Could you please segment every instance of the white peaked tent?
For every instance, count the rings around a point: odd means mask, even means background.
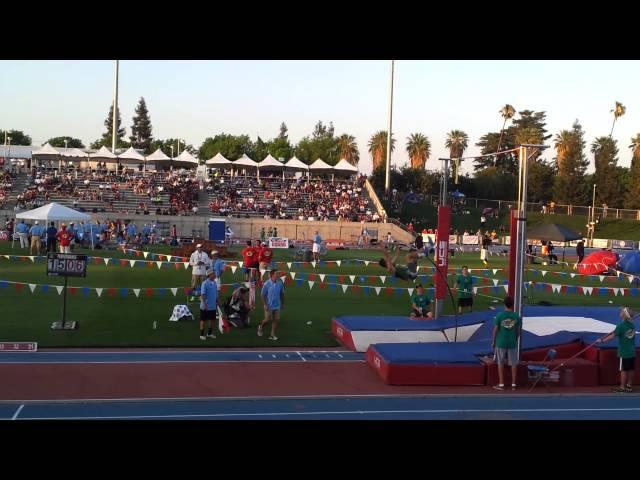
[[[291,170],[304,171],[308,171],[309,168],[310,167],[298,159],[294,155],[289,161],[285,163],[285,169]]]
[[[206,165],[211,168],[232,168],[234,163],[224,157],[219,151],[215,156],[205,162]]]
[[[279,169],[284,168],[284,164],[276,159],[270,154],[268,154],[263,161],[259,162],[258,164],[258,168],[261,169]]]
[[[51,155],[58,156],[60,155],[60,151],[53,147],[48,143],[45,144],[45,145],[38,149],[32,151],[32,157],[34,156],[38,156]]]
[[[146,170],[147,164],[152,163],[157,170],[157,163],[170,162],[170,158],[162,152],[162,151],[159,147],[156,151],[146,157],[145,166],[145,172]]]
[[[88,154],[77,148],[73,148],[69,149],[62,149],[60,150],[60,154],[65,157],[78,158],[85,158],[89,155]]]
[[[332,166],[329,165],[321,159],[319,158],[309,166],[309,170],[312,172],[317,173],[333,173],[334,170]]]
[[[101,160],[114,160],[118,158],[118,156],[114,154],[104,146],[102,146],[99,150],[92,154],[91,155],[92,159]]]
[[[179,156],[174,159],[174,162],[179,166],[188,168],[195,167],[199,166],[199,160],[192,156],[187,150],[183,150],[183,151]]]
[[[55,221],[59,222],[62,221],[76,222],[81,221],[91,221],[91,216],[86,214],[53,202],[44,206],[31,210],[19,213],[16,215],[16,219],[29,220],[34,220],[43,221],[46,228],[48,222]],[[13,238],[12,240],[12,248],[13,246]]]
[[[258,167],[258,163],[253,160],[250,158],[245,154],[243,154],[240,158],[233,162],[233,164],[234,168],[245,169],[255,169]]]
[[[358,168],[349,163],[346,159],[342,159],[333,167],[336,172],[353,174],[358,172]]]
[[[131,161],[137,163],[141,163],[145,161],[145,157],[134,149],[135,148],[131,147],[119,155],[120,160]]]

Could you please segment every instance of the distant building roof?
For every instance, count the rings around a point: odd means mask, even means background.
[[[0,145],[0,157],[8,158],[27,159],[31,159],[31,154],[33,150],[40,147],[34,146],[6,145],[8,146]]]

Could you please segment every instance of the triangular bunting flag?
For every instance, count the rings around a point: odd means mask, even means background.
[[[621,289],[619,288],[613,288],[614,294],[614,296],[618,296],[620,293]]]
[[[494,275],[497,273],[498,269],[493,269],[492,271]]]
[[[380,287],[374,287],[375,292],[376,290],[376,295],[378,295],[378,297],[382,288]]]
[[[171,255],[167,255],[167,260],[170,261],[172,260],[173,256]]]
[[[156,264],[158,267],[158,269],[161,269],[162,267],[162,263],[164,262],[158,261],[157,260]]]
[[[493,279],[492,278],[494,287],[498,285],[499,281],[499,279]]]
[[[232,274],[236,274],[235,273],[238,267],[236,266],[230,266],[232,273]]]
[[[371,263],[367,260],[364,261],[365,266],[369,266],[369,263]]]
[[[606,276],[600,275],[598,277],[601,283],[602,283],[605,277]]]
[[[314,281],[308,281],[308,284],[311,291],[315,283]]]
[[[341,262],[340,260],[336,260],[336,262],[334,263],[338,264],[336,265],[340,267],[341,266]]]
[[[56,289],[59,295],[61,294],[64,288],[63,286],[56,286]]]
[[[296,280],[295,279],[296,272],[290,272],[290,277],[291,275],[292,280]]]
[[[105,266],[108,266],[109,262],[110,259],[108,258],[104,258],[103,260],[105,264]]]
[[[148,257],[149,252],[145,252],[147,251],[143,252],[143,255],[145,259]]]
[[[314,261],[312,261],[311,264],[313,267],[314,269],[316,266],[316,262]]]
[[[188,269],[189,265],[189,262],[183,262],[184,268],[184,269]]]
[[[177,295],[177,288],[170,288],[171,291],[174,297]]]
[[[138,299],[141,289],[133,289],[135,295]]]
[[[386,277],[385,276],[381,276],[379,277],[383,285],[384,284],[385,284]]]
[[[33,293],[36,287],[36,285],[34,284],[29,284],[29,287],[32,293]]]
[[[341,286],[344,294],[347,290],[349,286],[348,284],[342,284]]]
[[[541,273],[541,274],[543,278],[547,273],[547,271],[542,270]]]
[[[30,256],[28,258],[33,262],[31,263],[35,263],[34,256]]]
[[[287,262],[287,265],[288,269],[291,269],[292,264],[291,262]]]
[[[95,289],[98,297],[101,297],[102,291],[103,293],[103,288],[97,288]]]
[[[355,275],[349,275],[349,278],[352,284],[354,283],[355,279]]]
[[[414,291],[414,288],[408,288],[407,291],[410,297],[411,297]]]
[[[133,268],[136,262],[135,260],[129,260],[130,267]]]
[[[326,275],[324,274],[320,274],[318,275],[320,278],[321,282],[325,282],[324,281]]]
[[[572,278],[574,278],[576,274],[574,273],[570,273],[570,278],[574,279]]]
[[[583,286],[582,288],[585,295],[591,295],[593,290],[593,287],[587,287]]]
[[[478,291],[479,287],[472,287],[473,293],[474,295],[478,293]]]
[[[506,284],[504,285],[503,286],[503,287],[506,293],[508,293],[508,285]]]
[[[239,267],[241,268],[243,267],[243,263],[244,262],[240,261],[238,262],[237,262]]]

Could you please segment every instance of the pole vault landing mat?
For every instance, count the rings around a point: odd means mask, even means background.
[[[418,320],[403,316],[347,316],[337,317],[332,320],[331,332],[340,344],[353,351],[366,352],[370,345],[382,343],[418,343],[441,342],[466,342],[484,324],[495,316],[495,312],[488,311],[456,316],[444,316],[436,320]]]

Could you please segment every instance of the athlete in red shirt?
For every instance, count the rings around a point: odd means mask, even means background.
[[[66,225],[62,223],[61,229],[56,236],[58,241],[60,245],[60,253],[70,253],[70,245],[72,238],[72,234],[66,229]]]
[[[243,257],[245,277],[245,281],[248,281],[250,277],[249,276],[252,267],[256,268],[258,264],[259,251],[256,251],[256,247],[252,247],[251,244],[252,242],[248,239],[247,246],[240,252]]]
[[[270,269],[273,256],[273,249],[269,248],[267,243],[263,242],[260,248],[259,257],[259,265],[261,270],[265,270]]]

